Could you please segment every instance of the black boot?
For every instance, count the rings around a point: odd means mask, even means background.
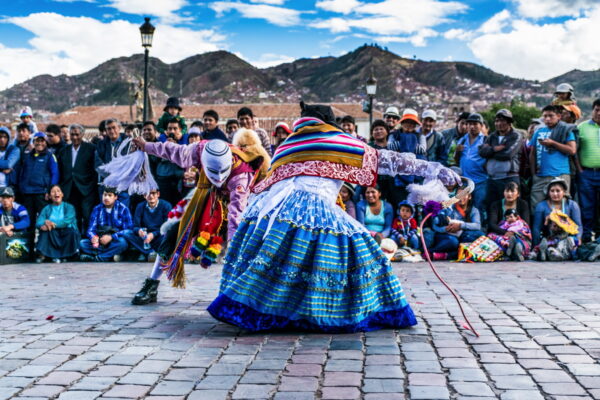
[[[157,302],[157,289],[159,285],[160,281],[147,278],[144,283],[142,289],[137,293],[135,295],[131,303],[134,305],[143,305]]]

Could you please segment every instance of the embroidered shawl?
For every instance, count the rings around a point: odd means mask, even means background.
[[[363,186],[371,186],[375,184],[377,179],[377,151],[358,139],[316,118],[301,118],[294,123],[294,131],[276,151],[274,155],[266,178],[255,186],[253,191],[258,194],[273,184],[290,177],[306,175],[325,177],[345,181]]]

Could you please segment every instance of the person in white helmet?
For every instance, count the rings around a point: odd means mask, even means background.
[[[574,90],[573,86],[567,83],[560,83],[557,87],[554,93],[555,97],[552,102],[552,105],[567,106],[576,104],[574,94]]]
[[[270,161],[265,152],[258,153],[251,150],[247,139],[243,148],[231,145],[222,140],[216,139],[194,143],[189,145],[180,145],[170,142],[161,142],[150,143],[141,138],[137,138],[133,140],[139,149],[148,153],[168,160],[183,168],[197,167],[200,172],[197,187],[170,212],[169,219],[173,222],[161,228],[164,232],[164,238],[157,251],[158,255],[151,274],[144,282],[142,289],[132,298],[132,304],[141,305],[156,302],[160,275],[165,271],[174,286],[183,287],[185,280],[183,264],[188,253],[198,259],[203,267],[208,267],[219,255],[222,243],[232,238],[247,204],[251,188],[263,164]],[[251,136],[256,145],[260,145],[260,140],[254,131],[247,131],[246,136]]]

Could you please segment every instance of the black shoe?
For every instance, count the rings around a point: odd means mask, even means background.
[[[144,283],[142,289],[137,293],[135,295],[131,302],[134,305],[143,305],[157,302],[157,289],[159,285],[160,281],[147,278]]]
[[[91,255],[85,254],[81,254],[79,258],[80,261],[85,262],[93,262],[97,261],[95,257]]]

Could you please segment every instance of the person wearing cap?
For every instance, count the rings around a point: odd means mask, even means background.
[[[121,254],[127,250],[128,246],[125,236],[126,232],[134,227],[131,214],[127,206],[118,200],[118,193],[116,188],[103,187],[102,203],[98,205],[94,208],[90,217],[89,225],[85,234],[86,238],[80,241],[80,260],[86,262],[95,261],[104,262],[112,260],[118,263],[121,259]]]
[[[20,159],[20,151],[15,145],[10,143],[10,129],[4,126],[0,126],[0,187],[13,186],[17,184],[17,174],[16,169]]]
[[[21,121],[29,127],[29,131],[32,133],[38,132],[38,129],[36,124],[33,120],[33,116],[31,108],[27,105],[21,112],[19,116]]]
[[[437,113],[433,110],[429,109],[422,112],[422,125],[418,131],[426,139],[426,156],[428,161],[433,161],[443,163],[441,164],[447,163],[447,155],[445,152],[445,144],[443,135],[435,130],[435,126],[437,121]]]
[[[272,145],[272,154],[274,154],[276,149],[283,143],[292,132],[287,123],[283,122],[279,122],[275,127],[272,135],[275,139],[275,144]]]
[[[472,194],[473,205],[478,209],[483,217],[487,208],[487,184],[488,176],[485,169],[486,159],[479,154],[479,148],[485,142],[485,137],[482,132],[483,122],[483,117],[477,113],[471,113],[467,119],[468,134],[458,140],[456,148],[456,162],[459,163],[463,176],[472,180],[475,184],[475,188]],[[485,220],[484,216],[481,220]]]
[[[74,206],[78,228],[80,232],[84,232],[88,225],[89,218],[98,200],[98,177],[95,169],[96,149],[93,144],[83,140],[83,135],[85,131],[84,127],[78,124],[72,124],[69,128],[69,134],[71,138],[71,143],[64,148],[57,154],[60,176],[59,184],[64,195],[64,200]]]
[[[391,131],[388,137],[388,142],[387,149],[401,153],[414,153],[418,159],[425,160],[424,150],[426,145],[424,136],[420,136],[416,130],[417,126],[421,124],[416,110],[412,109],[405,109],[400,120],[400,128],[395,130]],[[394,177],[395,188],[391,193],[391,198],[388,199],[390,203],[395,205],[406,199],[408,193],[405,187],[415,182],[415,176],[411,175],[398,175]],[[419,140],[422,139],[422,144]]]
[[[495,131],[485,138],[484,142],[479,149],[479,155],[487,160],[485,164],[485,169],[489,177],[487,186],[488,198],[491,201],[502,198],[506,184],[513,181],[517,186],[520,182],[519,172],[520,168],[520,151],[522,147],[522,138],[520,134],[514,130],[512,124],[514,120],[511,111],[507,109],[501,109],[496,112],[494,123],[495,125]]]
[[[536,129],[541,125],[543,125],[543,121],[539,118],[532,118],[529,125],[527,129],[527,140],[528,142],[533,135]]]
[[[568,184],[564,179],[558,178],[553,178],[544,189],[545,199],[538,203],[535,208],[532,229],[532,241],[534,246],[538,245],[544,236],[548,235],[548,218],[552,211],[557,210],[565,214],[573,220],[578,227],[578,232],[574,237],[577,244],[581,244],[583,229],[581,217],[581,211],[579,205],[574,201],[569,198],[568,191]]]
[[[398,108],[394,106],[389,106],[386,110],[383,116],[384,120],[387,125],[389,129],[387,130],[391,131],[395,129],[401,118]]]
[[[442,134],[444,138],[444,151],[443,153],[447,155],[447,159],[441,163],[448,167],[457,166],[455,155],[458,140],[462,138],[468,131],[466,119],[467,120],[470,114],[469,112],[461,112],[458,116],[456,120],[456,126],[452,128],[442,131]]]
[[[168,124],[169,121],[174,118],[181,121],[182,128],[181,130],[184,135],[186,134],[188,129],[186,123],[185,118],[181,114],[182,108],[179,99],[176,97],[169,97],[163,110],[163,115],[159,119],[156,125],[157,130],[161,135],[166,133]],[[166,135],[165,135],[165,139],[160,141],[166,141],[167,137]]]
[[[543,126],[538,127],[529,142],[531,148],[530,157],[530,163],[532,175],[532,185],[530,199],[530,204],[533,210],[537,204],[543,200],[546,186],[555,178],[560,177],[566,182],[569,191],[571,178],[570,173],[571,169],[569,157],[575,155],[577,150],[576,139],[574,132],[575,126],[561,121],[562,106],[548,105],[542,109]]]
[[[551,104],[561,106],[567,105],[571,105],[575,104],[574,90],[573,86],[567,83],[562,83],[557,86],[554,94],[555,96]]]
[[[30,227],[31,221],[26,208],[22,205],[14,201],[15,199],[15,195],[14,190],[10,187],[0,187],[0,198],[1,202],[0,213],[0,235],[5,235],[12,238],[17,233],[23,233]]]
[[[597,199],[600,195],[600,97],[592,103],[592,110],[591,119],[581,123],[578,127],[579,131],[579,138],[578,159],[580,164],[580,168],[578,176],[578,187],[579,199],[581,204],[583,225],[583,242],[591,240],[592,231],[600,218],[600,204]],[[596,238],[600,237],[597,232]]]
[[[58,184],[59,180],[59,170],[56,157],[47,150],[47,135],[42,132],[38,132],[33,135],[34,148],[30,153],[26,155],[22,161],[19,177],[19,186],[22,204],[27,208],[30,218],[35,219],[39,213],[46,204],[46,194],[49,190],[51,186]]]

